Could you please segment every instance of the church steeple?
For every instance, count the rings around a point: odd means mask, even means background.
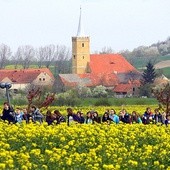
[[[82,22],[82,10],[80,6],[80,11],[79,22],[77,34],[77,37],[84,37],[85,36]]]
[[[79,22],[78,29],[76,37],[72,37],[72,73],[75,74],[83,74],[87,73],[89,69],[88,67],[90,60],[90,38],[84,34],[82,23],[82,12],[80,7],[80,11]]]

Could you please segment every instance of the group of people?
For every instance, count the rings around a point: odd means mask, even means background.
[[[6,119],[10,124],[10,122],[15,123],[20,123],[25,120],[28,124],[30,121],[35,122],[39,121],[37,122],[43,123],[41,122],[45,121],[49,124],[47,125],[56,124],[60,124],[61,122],[65,122],[69,125],[74,122],[77,123],[84,124],[105,123],[109,124],[112,123],[118,124],[121,122],[130,124],[139,123],[147,124],[154,123],[158,123],[165,124],[167,127],[169,123],[170,125],[170,115],[165,113],[166,112],[160,113],[159,109],[155,109],[153,113],[151,110],[152,109],[148,107],[142,116],[138,116],[140,115],[135,111],[134,111],[130,114],[124,109],[121,110],[117,116],[115,109],[106,110],[104,114],[100,117],[97,111],[88,111],[85,116],[81,111],[77,111],[77,113],[73,112],[72,108],[67,108],[67,117],[65,117],[61,114],[59,110],[55,110],[53,113],[49,110],[47,111],[45,117],[36,106],[32,105],[29,110],[25,108],[24,109],[16,108],[15,110],[11,107],[10,107],[9,103],[5,102],[1,117],[0,118],[5,121]]]
[[[25,120],[27,124],[28,123],[31,121],[35,122],[38,121],[41,123],[43,122],[44,117],[42,113],[40,113],[40,111],[36,106],[32,105],[30,108],[30,112],[29,113],[27,108],[22,109],[18,108],[17,107],[14,112],[14,109],[8,104],[10,103],[6,102],[4,104],[3,112],[2,110],[2,115],[0,117],[2,120],[7,121],[10,123],[20,123],[24,120]]]
[[[139,123],[148,124],[152,123],[155,124],[160,123],[163,125],[164,123],[167,127],[169,123],[170,125],[170,115],[166,114],[165,112],[161,113],[160,114],[159,109],[155,109],[153,113],[151,110],[152,109],[148,107],[142,116],[138,116],[140,115],[135,111],[134,111],[130,114],[124,109],[121,110],[117,116],[115,109],[106,110],[102,117],[100,117],[97,111],[88,111],[85,117],[82,112],[78,111],[77,114],[74,114],[71,108],[69,108],[67,109],[68,117],[68,124],[69,124],[74,121],[78,123],[92,124],[97,123],[109,123],[107,124],[113,123],[118,124],[121,122],[129,124]]]

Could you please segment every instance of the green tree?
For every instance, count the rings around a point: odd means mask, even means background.
[[[156,74],[155,69],[152,63],[149,61],[146,66],[146,71],[145,69],[142,75],[142,84],[145,84],[143,85],[148,84],[152,84],[154,81],[156,77]]]
[[[148,84],[145,84],[140,87],[140,91],[139,92],[140,96],[144,96],[151,97],[152,95],[152,85],[147,83]]]

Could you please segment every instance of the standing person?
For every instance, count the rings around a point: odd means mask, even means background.
[[[55,110],[53,114],[53,121],[56,121],[57,124],[61,124],[59,123],[64,122],[67,121],[65,119],[59,111],[60,110]]]
[[[116,114],[116,111],[113,109],[111,109],[109,113],[109,117],[114,123],[118,124],[119,122],[119,118]]]
[[[162,112],[162,124],[165,124],[166,118],[166,112]]]
[[[133,111],[131,117],[131,121],[132,125],[134,123],[142,123],[142,121],[139,115],[139,113],[138,115],[136,111]]]
[[[46,123],[47,121],[48,125],[51,125],[52,124],[54,119],[53,118],[52,114],[50,110],[47,110],[46,115]]]
[[[153,115],[151,111],[151,108],[149,107],[147,108],[146,109],[146,110],[143,115],[142,120],[143,123],[146,124],[150,124],[151,121],[152,123],[153,119]]]
[[[32,105],[30,109],[31,110],[33,122],[37,122],[37,121],[41,123],[43,122],[43,116],[40,112],[38,108],[36,106]]]
[[[74,114],[72,109],[71,108],[67,108],[67,118],[68,116],[67,123],[68,127],[70,124],[70,123],[77,122],[79,123],[80,121],[79,117],[75,114]]]
[[[98,115],[98,113],[99,112],[95,111],[94,110],[92,119],[93,123],[101,123],[101,119]]]
[[[104,122],[102,123],[107,122],[109,125],[110,123],[112,120],[113,119],[109,118],[109,113],[107,112],[105,112],[102,118],[102,122]]]
[[[24,108],[23,111],[23,120],[25,120],[27,124],[28,122],[29,124],[29,122],[32,117],[31,116],[28,112],[26,108]]]
[[[15,115],[15,123],[21,123],[22,122],[24,113],[22,112],[20,108],[16,108]]]
[[[127,109],[122,109],[120,113],[120,118],[119,116],[120,120],[121,121],[125,123],[130,123],[130,119],[129,115],[126,110]]]
[[[160,112],[159,113],[159,109],[155,109],[154,112],[153,121],[154,119],[155,123],[162,123],[162,116]]]
[[[83,124],[85,120],[82,112],[81,111],[77,111],[77,116],[78,116],[80,120],[79,121],[80,124]]]
[[[169,123],[170,125],[170,115],[168,115],[166,121],[165,119],[165,124],[167,127]]]
[[[86,115],[86,118],[85,123],[88,124],[92,124],[93,122],[92,118],[92,114],[89,110]]]
[[[4,102],[2,114],[1,119],[5,121],[6,120],[10,123],[11,122],[15,122],[15,117],[13,108],[11,107],[10,106],[8,102]]]

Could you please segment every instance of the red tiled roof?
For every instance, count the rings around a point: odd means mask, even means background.
[[[119,84],[115,87],[113,91],[116,92],[128,92],[132,90],[133,90],[134,87],[138,87],[141,85],[139,84],[135,84],[129,83],[127,84]]]
[[[110,73],[105,74],[99,73],[101,74],[80,74],[79,77],[84,78],[89,78],[91,81],[91,83],[87,85],[89,86],[93,86],[102,85],[107,87],[110,86],[115,86],[113,85],[118,84],[118,79],[116,75],[117,74],[112,73],[114,74],[108,74]]]
[[[137,71],[122,55],[118,54],[93,54],[91,55],[90,56],[90,62],[89,64],[91,72],[92,73],[96,74],[101,73],[123,73],[133,71]]]
[[[0,81],[1,81],[6,77],[7,77],[14,83],[29,83],[36,79],[39,74],[42,73],[46,73],[51,77],[54,79],[54,77],[50,70],[48,68],[44,68],[36,69],[31,68],[27,69],[19,69],[21,70],[17,69],[13,70],[9,69],[0,70]]]
[[[108,75],[96,74],[87,73],[85,74],[61,74],[59,75],[61,80],[65,86],[69,86],[73,87],[77,85],[83,85],[88,87],[92,87],[96,86],[101,85],[108,87],[117,85],[118,83],[118,79],[116,75],[114,74],[106,74]]]
[[[129,92],[131,89],[132,91],[133,85],[131,84],[120,84],[116,86],[114,90],[114,92]]]
[[[139,78],[139,73],[123,56],[119,54],[93,54],[91,55],[90,56],[90,61],[88,64],[90,72],[91,73],[79,74],[61,74],[59,75],[61,80],[64,84],[66,86],[71,86],[73,87],[80,84],[85,86],[92,87],[96,86],[101,85],[108,87],[114,87],[120,83],[122,83],[122,78],[127,84],[130,77],[129,73],[135,73]]]

